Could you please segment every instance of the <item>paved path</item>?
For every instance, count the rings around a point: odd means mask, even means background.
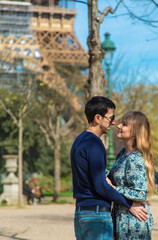
[[[53,204],[49,205],[45,205],[25,206],[22,210],[15,207],[0,207],[0,240],[9,240],[13,239],[20,240],[75,240],[73,226],[73,222],[74,204]],[[153,236],[152,240],[158,240],[158,202],[152,202],[151,207],[152,212],[154,217],[155,224],[154,225]]]

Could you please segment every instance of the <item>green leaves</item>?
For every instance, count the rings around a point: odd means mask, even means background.
[[[140,84],[129,86],[125,88],[121,97],[121,104],[117,105],[116,114],[117,118],[116,119],[119,117],[118,114],[120,114],[119,122],[121,122],[121,118],[123,114],[129,111],[140,111],[146,114],[150,122],[151,127],[152,147],[152,148],[154,159],[156,166],[158,166],[158,149],[157,145],[158,141],[158,133],[157,135],[158,129],[158,109],[157,105],[158,101],[158,85],[154,85],[154,86],[146,84],[140,83]],[[117,98],[119,95],[118,93]],[[122,107],[122,112],[121,110]]]

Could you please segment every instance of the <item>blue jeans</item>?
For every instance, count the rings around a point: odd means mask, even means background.
[[[113,225],[112,221],[111,214],[110,212],[103,212],[91,211],[81,210],[83,211],[76,210],[75,213],[74,223],[75,231],[75,235],[77,240],[113,240]]]

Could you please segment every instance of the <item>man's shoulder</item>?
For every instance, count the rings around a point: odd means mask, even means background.
[[[77,144],[84,146],[86,145],[86,147],[90,146],[91,147],[97,146],[104,147],[102,142],[100,138],[91,132],[85,131],[83,132],[77,136],[74,142],[75,146],[76,144],[79,145]]]
[[[86,141],[87,140],[92,140],[96,141],[101,142],[100,138],[96,135],[91,132],[84,130],[86,131],[84,131],[77,136],[75,140],[76,141],[81,139]]]
[[[86,131],[83,131],[83,132],[79,134],[76,138],[74,142],[77,142],[81,140],[82,138],[83,140],[86,133]]]

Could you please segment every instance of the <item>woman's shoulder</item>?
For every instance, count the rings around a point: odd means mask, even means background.
[[[127,158],[129,165],[135,165],[135,167],[138,166],[136,167],[144,166],[145,168],[145,162],[143,156],[139,151],[136,150],[132,152],[127,156]]]
[[[132,151],[129,155],[127,155],[128,158],[132,160],[132,159],[141,161],[145,161],[144,160],[143,156],[141,152],[137,150]]]

